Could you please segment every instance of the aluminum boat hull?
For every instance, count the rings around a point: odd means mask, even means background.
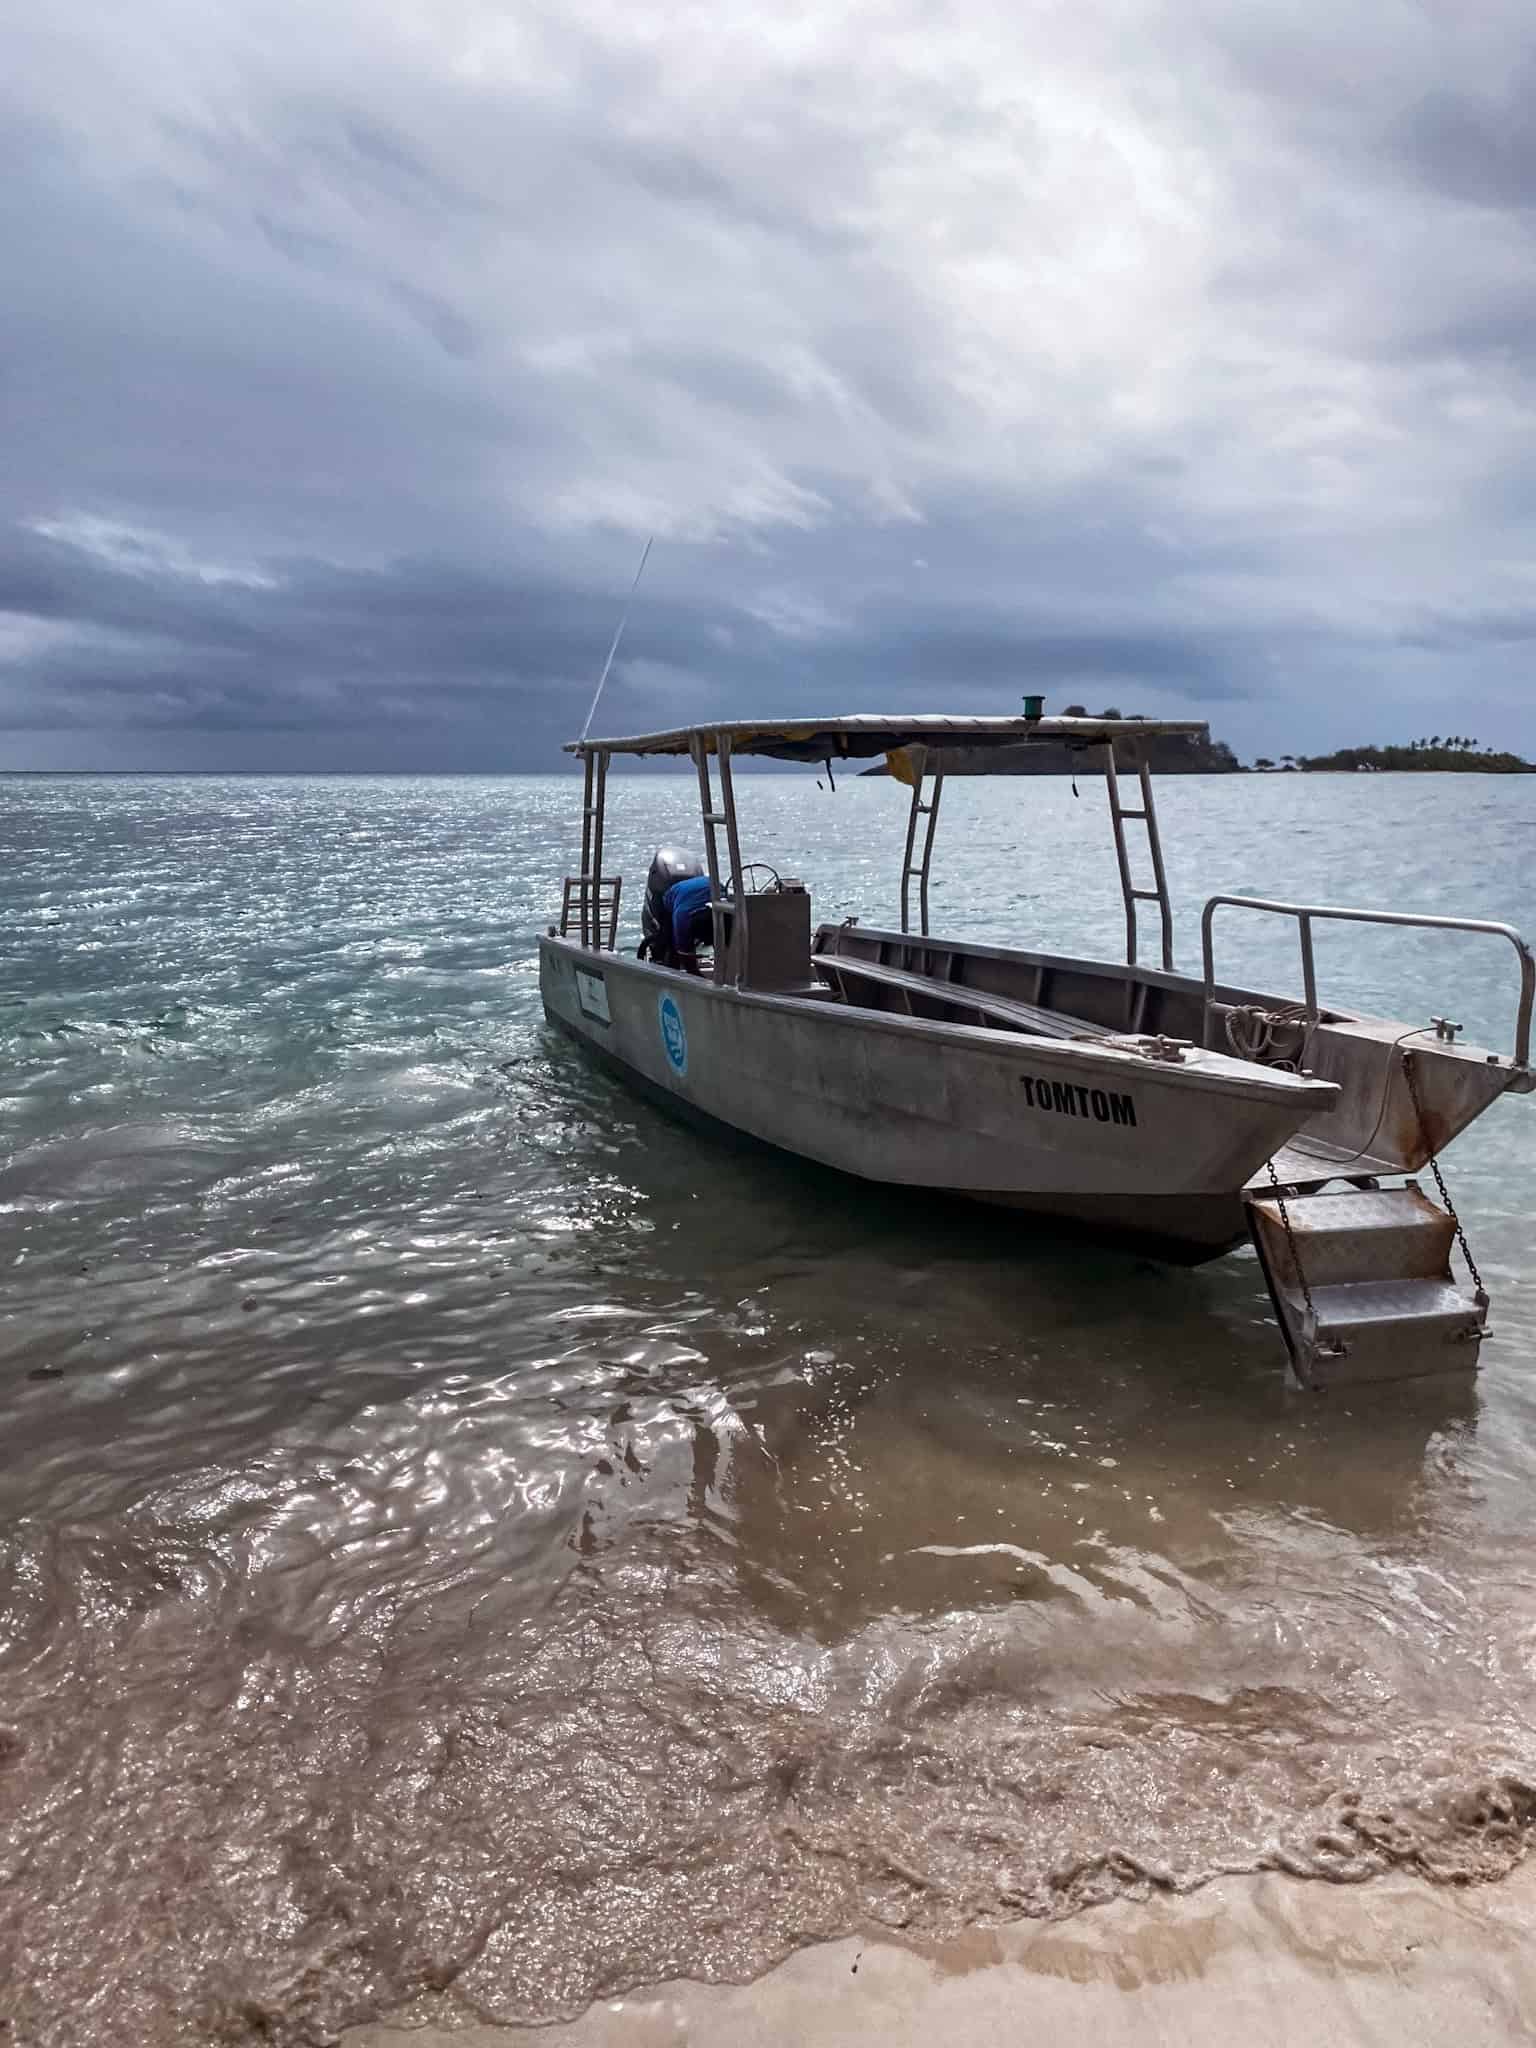
[[[1193,1261],[1217,1256],[1246,1235],[1243,1185],[1309,1118],[1338,1098],[1331,1084],[1258,1070],[1218,1053],[1191,1050],[1177,1063],[1149,1059],[1126,1042],[1053,1039],[866,1009],[817,995],[738,989],[551,935],[540,940],[541,993],[548,1018],[648,1095],[674,1110],[869,1181],[1042,1213]]]

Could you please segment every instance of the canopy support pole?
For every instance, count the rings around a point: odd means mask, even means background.
[[[578,874],[578,903],[580,943],[584,948],[590,945],[591,912],[589,902],[589,880],[592,874],[591,854],[595,808],[596,755],[588,750],[583,757],[584,776],[581,853]]]
[[[584,904],[588,904],[591,931],[590,944],[599,948],[603,946],[602,924],[603,853],[608,755],[600,751],[596,760],[594,816],[592,822],[592,861],[589,873],[589,882],[583,893]]]
[[[1138,759],[1138,774],[1160,915],[1162,964],[1165,971],[1174,972],[1174,923],[1153,793],[1150,765],[1144,754]]]
[[[721,951],[720,868],[716,826],[723,819],[715,812],[705,734],[695,732],[690,738],[690,749],[697,772],[707,872],[710,884],[715,961],[714,976],[717,981],[721,978]]]
[[[925,939],[930,933],[928,890],[931,862],[944,777],[941,765],[934,768],[931,798],[925,803],[923,799],[924,783],[928,773],[929,748],[915,746],[908,750],[913,766],[912,792],[902,870],[900,918],[903,935],[910,932],[910,888],[913,875],[918,878],[920,931]],[[914,864],[913,857],[919,818],[927,819],[920,862]]]
[[[719,977],[738,985],[746,979],[747,921],[743,906],[745,897],[734,790],[731,735],[721,730],[716,736],[721,792],[721,808],[726,828],[731,880],[729,893],[738,913],[728,918],[718,910],[716,916],[716,958]],[[720,973],[719,966],[727,950],[730,954],[727,973]],[[724,933],[728,921],[729,937]]]

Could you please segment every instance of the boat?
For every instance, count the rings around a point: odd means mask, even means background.
[[[580,869],[564,879],[560,913],[540,940],[541,995],[549,1022],[669,1111],[866,1181],[988,1203],[1196,1264],[1250,1242],[1258,1253],[1295,1378],[1310,1387],[1476,1370],[1487,1329],[1488,1297],[1438,1166],[1444,1148],[1499,1097],[1536,1088],[1529,1055],[1536,959],[1512,925],[1481,920],[1215,894],[1202,911],[1200,975],[1180,973],[1148,752],[1153,739],[1207,736],[1203,722],[1048,715],[1033,697],[1021,716],[873,715],[713,723],[568,745],[583,763]],[[1075,768],[1102,775],[1125,915],[1125,958],[1097,959],[952,939],[930,930],[929,885],[947,758],[1008,764],[1041,744],[1067,749]],[[747,756],[836,768],[881,760],[910,792],[897,927],[815,922],[806,882],[744,855],[732,765]],[[1313,929],[1333,921],[1476,934],[1515,948],[1520,980],[1511,1054],[1470,1046],[1444,1014],[1423,1023],[1382,1020],[1321,999]],[[664,850],[648,879],[644,935],[633,952],[618,944],[623,877],[603,869],[608,771],[613,758],[687,757],[697,775],[701,856],[709,945],[688,958],[654,945],[664,891],[680,864]],[[1300,992],[1285,996],[1235,986],[1217,973],[1216,936],[1238,912],[1290,921],[1298,937]]]

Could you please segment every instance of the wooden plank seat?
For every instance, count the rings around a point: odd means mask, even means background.
[[[841,953],[817,954],[812,961],[816,971],[830,979],[836,977],[888,987],[908,998],[915,996],[1030,1034],[1062,1039],[1079,1037],[1102,1038],[1116,1035],[1111,1028],[1094,1024],[1060,1011],[903,970],[881,963]]]

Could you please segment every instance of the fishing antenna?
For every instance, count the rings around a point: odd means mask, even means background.
[[[654,540],[653,534],[647,540],[621,614],[580,735],[581,742],[586,739],[624,631],[632,601],[647,562]]]

